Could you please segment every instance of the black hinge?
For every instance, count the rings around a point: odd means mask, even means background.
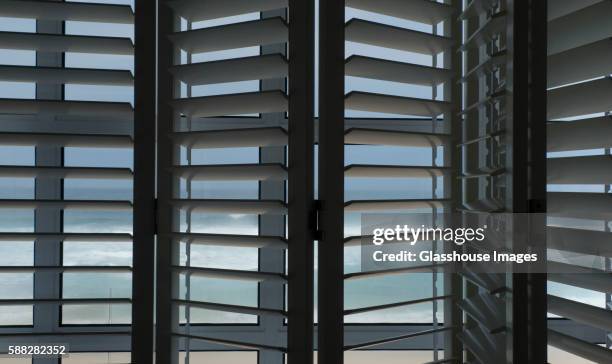
[[[542,213],[546,212],[546,200],[540,199],[531,199],[528,201],[529,205],[529,212],[532,213]]]
[[[310,225],[313,237],[313,239],[319,241],[322,237],[322,233],[320,229],[319,218],[321,210],[321,201],[317,199],[318,200],[314,200],[314,201],[311,220]]]

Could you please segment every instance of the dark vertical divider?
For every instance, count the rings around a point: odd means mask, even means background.
[[[546,151],[547,141],[546,134],[547,110],[547,1],[530,0],[530,40],[531,44],[530,53],[530,95],[532,105],[530,123],[530,139],[536,141],[530,147],[530,185],[531,189],[530,196],[529,213],[546,213],[546,180],[547,176]],[[529,332],[530,355],[528,359],[530,363],[547,363],[547,275],[543,273],[530,273],[529,278],[528,296],[531,302],[528,321],[530,323]],[[546,265],[546,249],[539,249],[538,253],[543,257],[541,261]]]
[[[167,36],[175,30],[175,18],[170,8],[165,4],[167,0],[158,0],[158,47],[157,60],[158,64],[157,77],[158,102],[157,109],[157,202],[157,212],[156,279],[156,310],[155,353],[156,363],[176,363],[178,359],[178,352],[174,346],[175,342],[172,335],[173,325],[176,317],[172,303],[172,276],[173,252],[170,234],[172,230],[173,214],[171,207],[168,202],[172,199],[173,185],[170,168],[173,164],[173,149],[169,137],[173,129],[173,123],[174,113],[170,105],[175,87],[168,69],[172,66],[175,55],[174,47]]]
[[[134,221],[133,234],[134,238],[133,249],[132,319],[132,345],[131,362],[141,364],[152,363],[154,348],[154,284],[155,262],[155,148],[156,72],[156,2],[149,0],[135,0],[135,63],[134,106],[135,110],[134,127],[134,185],[133,189]]]
[[[319,281],[318,312],[318,363],[323,364],[343,364],[343,236],[344,214],[344,21],[345,5],[343,0],[321,1],[319,10],[320,48],[319,63],[320,67],[319,104],[320,123],[319,128],[319,191],[320,207],[319,226],[321,233],[318,253]]]
[[[508,1],[508,8],[511,15],[507,30],[508,38],[508,53],[512,63],[512,74],[508,79],[508,89],[512,90],[512,107],[508,109],[511,114],[508,119],[512,128],[510,153],[512,172],[511,207],[514,213],[530,213],[545,212],[546,170],[546,37],[546,28],[547,14],[545,1],[515,1]],[[512,356],[507,361],[514,363],[546,363],[547,344],[546,339],[546,277],[541,274],[513,274],[511,291],[512,307],[511,320],[512,324],[511,349]],[[544,250],[541,257],[545,262]]]
[[[313,233],[316,228],[314,205],[314,0],[304,0],[292,2],[289,7],[289,81],[289,134],[288,219],[288,334],[287,363],[292,364],[311,364],[313,360],[313,319],[314,239]]]

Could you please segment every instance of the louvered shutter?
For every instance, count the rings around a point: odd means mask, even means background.
[[[548,229],[548,247],[560,253],[588,257],[594,266],[577,266],[567,267],[574,273],[549,273],[549,281],[561,284],[568,293],[577,289],[592,291],[594,297],[606,295],[601,307],[595,302],[572,300],[553,294],[548,294],[548,312],[569,320],[576,325],[583,326],[585,332],[595,332],[590,337],[576,338],[573,333],[553,327],[549,329],[549,345],[594,362],[608,362],[612,360],[609,334],[612,329],[610,295],[612,288],[609,245],[611,236],[609,222],[612,215],[610,192],[612,177],[610,173],[611,120],[608,114],[612,108],[612,40],[612,29],[609,18],[612,13],[612,4],[606,1],[552,1],[548,1],[548,102],[547,149],[549,156],[547,161],[548,205],[549,215],[556,217]],[[552,272],[564,267],[564,263],[549,261]]]
[[[134,78],[129,70],[65,67],[64,60],[66,53],[133,56],[133,44],[130,38],[65,34],[66,21],[105,23],[129,25],[135,21],[131,6],[53,1],[8,0],[0,2],[0,17],[30,19],[36,22],[35,33],[0,31],[0,48],[12,51],[16,50],[36,52],[36,65],[0,65],[0,81],[36,84],[36,96],[31,99],[0,99],[2,126],[0,144],[4,147],[30,147],[35,151],[34,165],[0,166],[0,177],[20,181],[34,181],[35,191],[31,197],[0,200],[0,209],[18,214],[23,211],[30,211],[34,217],[32,226],[24,229],[15,222],[13,231],[0,232],[0,244],[14,242],[33,242],[33,266],[0,266],[0,273],[32,273],[33,295],[26,299],[2,299],[1,306],[19,306],[20,313],[33,310],[32,327],[1,328],[0,336],[10,339],[10,343],[67,342],[71,351],[88,351],[88,342],[100,342],[99,351],[129,351],[130,322],[117,326],[104,326],[83,314],[77,318],[86,324],[67,328],[68,310],[88,312],[111,311],[113,307],[131,305],[130,293],[119,298],[103,291],[102,296],[66,293],[66,276],[83,277],[81,282],[98,273],[113,277],[131,277],[131,263],[122,265],[77,265],[65,263],[63,257],[67,245],[110,244],[124,243],[132,246],[131,221],[128,232],[116,233],[107,228],[91,225],[84,229],[65,231],[65,214],[120,212],[131,216],[132,204],[129,198],[122,200],[65,198],[65,184],[72,180],[117,181],[132,181],[132,169],[98,166],[66,166],[64,153],[67,148],[103,148],[132,151],[132,136],[133,108],[129,102],[82,101],[68,100],[64,96],[66,85],[133,86]],[[104,192],[92,186],[90,193]]]
[[[462,210],[465,214],[505,212],[522,213],[535,212],[536,201],[543,199],[543,181],[539,180],[538,165],[542,161],[537,148],[539,118],[544,90],[539,91],[538,76],[544,69],[538,67],[538,50],[542,47],[536,25],[543,12],[536,2],[490,1],[473,0],[465,3],[459,21],[463,23],[464,35],[461,50],[463,54],[463,109],[461,113],[461,141],[458,146],[461,155],[460,180]],[[544,331],[541,310],[545,301],[541,278],[531,275],[493,272],[484,264],[464,264],[461,275],[465,283],[463,297],[457,304],[466,319],[458,336],[466,352],[465,361],[479,363],[541,361],[545,354]],[[497,228],[507,234],[519,231],[520,227],[510,225],[509,221]],[[468,245],[466,252],[483,253]],[[526,321],[526,316],[535,317]]]
[[[390,308],[406,308],[419,303],[430,303],[434,310],[450,302],[447,296],[433,293],[431,297],[349,309],[342,296],[346,285],[359,283],[376,284],[378,278],[418,272],[435,274],[437,267],[428,266],[344,273],[345,249],[360,244],[363,237],[345,231],[345,217],[352,214],[450,211],[452,182],[451,159],[451,129],[454,106],[451,94],[456,81],[454,59],[457,43],[450,30],[457,12],[455,7],[446,3],[420,0],[399,1],[348,0],[344,2],[321,2],[320,7],[320,54],[319,195],[321,202],[320,224],[322,233],[319,249],[319,363],[337,363],[343,360],[343,351],[378,349],[428,336],[434,342],[452,327],[439,324],[434,312],[434,326],[421,331],[399,332],[390,338],[373,334],[358,338],[345,332],[343,321],[357,314],[376,314]],[[431,196],[413,198],[355,199],[348,196],[351,182],[365,179],[430,181],[432,188]],[[346,162],[345,146],[375,150],[381,147],[427,148],[433,156],[431,165],[391,165],[381,158],[366,164]],[[347,92],[343,89],[345,76],[369,79],[374,83],[378,81],[392,81],[405,87],[420,86],[431,87],[431,97],[402,96],[359,89]],[[357,17],[344,22],[345,6],[370,13],[373,18],[384,19],[387,14],[403,21],[423,23],[430,30],[420,31],[386,24]],[[388,52],[403,51],[413,54],[414,61],[394,61],[372,51],[373,47],[388,48]],[[345,56],[345,41],[372,47],[359,54]],[[384,113],[395,119],[390,123],[388,119],[364,116],[350,120],[350,115],[368,115]],[[453,358],[441,359],[438,355],[438,348],[434,348],[434,362],[450,362]],[[384,188],[373,183],[368,191],[380,194]],[[429,57],[430,65],[417,64],[419,57]],[[445,187],[442,195],[435,186],[440,180]],[[436,156],[441,149],[445,152],[439,165]],[[436,95],[442,84],[445,95]],[[444,64],[437,64],[441,54]],[[443,34],[437,34],[443,28]]]
[[[180,351],[200,350],[206,345],[221,345],[226,348],[256,350],[263,356],[282,360],[282,355],[289,350],[288,362],[305,362],[312,353],[312,341],[303,338],[312,336],[312,277],[313,165],[313,73],[314,4],[308,1],[289,6],[287,0],[231,1],[202,1],[179,0],[160,2],[160,59],[158,199],[160,208],[158,271],[165,279],[158,280],[158,362],[175,362]],[[288,334],[267,335],[244,338],[224,332],[207,332],[206,328],[191,326],[193,309],[203,309],[224,313],[235,313],[254,316],[262,326],[281,325],[287,318]],[[202,267],[192,263],[192,247],[198,246],[248,248],[259,249],[260,265],[258,270]],[[259,301],[256,305],[241,304],[194,298],[202,278],[253,283],[259,286]],[[210,233],[197,232],[191,216],[199,213],[210,213],[225,216],[248,215],[257,217],[259,228],[255,234],[237,233],[233,230]],[[259,197],[250,199],[197,198],[192,195],[192,184],[204,181],[224,182],[247,181],[258,183]],[[231,148],[259,148],[259,163],[241,164],[210,164],[191,162],[192,150],[231,150]],[[259,90],[192,97],[192,89],[203,86],[253,80],[259,81]],[[245,47],[259,47],[260,54],[235,58],[222,52]],[[196,54],[206,52],[219,52],[221,60],[193,61]],[[259,12],[259,19],[233,22],[231,17]],[[186,262],[178,261],[178,250],[182,243],[185,247]],[[196,28],[191,25],[204,21],[216,22],[214,26]],[[282,263],[286,253],[288,257],[288,272]],[[180,160],[181,148],[187,154],[186,160]],[[284,303],[285,286],[288,293],[288,307]],[[185,225],[181,226],[181,216],[185,216]],[[179,293],[180,287],[186,287],[184,293]]]

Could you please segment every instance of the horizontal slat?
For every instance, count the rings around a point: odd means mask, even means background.
[[[608,77],[569,86],[554,89],[548,91],[548,119],[554,119],[567,118],[572,117],[603,112],[612,110],[612,78]]]
[[[458,303],[459,308],[481,325],[491,334],[499,333],[505,330],[505,302],[501,299],[487,293],[483,294],[477,294],[464,299]]]
[[[596,363],[608,363],[612,362],[612,350],[608,349],[586,341],[549,329],[547,337],[549,345]]]
[[[366,11],[373,12],[417,22],[433,25],[449,18],[452,14],[454,10],[452,6],[443,3],[427,0],[377,0],[373,1],[369,0],[346,0],[346,6]]]
[[[172,336],[187,338],[193,340],[199,340],[212,343],[250,350],[271,350],[283,352],[287,352],[285,348],[270,345],[253,343],[249,343],[218,338],[211,337],[199,335],[177,333],[173,333]]]
[[[284,112],[288,110],[288,100],[286,95],[281,91],[265,91],[261,92],[257,92],[223,95],[176,99],[171,103],[175,110],[192,117],[209,117],[261,113]]]
[[[187,52],[196,53],[216,51],[253,46],[267,45],[287,42],[288,36],[288,30],[287,25],[282,18],[278,17],[224,25],[174,33],[169,36],[170,40],[178,47]]]
[[[505,351],[504,335],[486,335],[482,330],[480,326],[477,326],[469,329],[465,329],[461,332],[457,334],[457,338],[464,344],[464,348],[473,354],[480,363],[485,364],[503,362]]]
[[[345,202],[345,212],[352,212],[375,211],[414,209],[444,208],[451,201],[447,199],[399,199],[397,200],[356,200]]]
[[[612,219],[612,195],[603,193],[585,193],[563,192],[547,192],[547,210],[549,214],[557,216],[563,216],[580,218],[605,219]]]
[[[344,241],[344,246],[346,247],[355,246],[359,246],[363,244],[370,244],[372,243],[373,235],[366,235],[362,236],[350,236],[345,238]],[[430,239],[420,239],[419,242],[428,242],[433,241]],[[397,241],[389,241],[385,243],[387,244],[391,244],[396,243],[396,242]],[[401,243],[401,241],[398,241],[397,243]]]
[[[490,139],[500,136],[506,133],[506,130],[502,129],[498,130],[496,130],[477,137],[467,139],[457,144],[457,147],[463,147]]]
[[[547,125],[547,151],[552,152],[604,148],[612,146],[612,117],[598,117],[594,118],[562,122],[549,122]]]
[[[181,300],[175,299],[174,302],[181,306],[187,306],[193,308],[197,308],[218,311],[252,315],[260,315],[273,316],[282,318],[288,315],[282,310],[277,310],[264,308],[236,305],[217,303],[188,300]]]
[[[87,53],[102,54],[125,55],[133,55],[133,43],[129,38],[107,37],[72,35],[61,35],[38,33],[0,32],[0,48],[7,49],[36,51],[45,52],[64,52]]]
[[[495,294],[503,292],[507,290],[503,276],[503,275],[495,273],[488,273],[480,272],[476,273],[476,271],[468,266],[464,266],[460,272],[460,273],[465,279],[487,291],[490,294]]]
[[[552,261],[548,261],[547,264],[549,272],[559,272],[557,273],[549,273],[547,278],[551,281],[604,293],[612,293],[612,274],[596,269],[556,262]]]
[[[22,99],[0,99],[0,114],[4,114],[13,115],[17,114],[24,115],[35,115],[74,116],[101,118],[110,121],[131,121],[133,118],[133,109],[129,103],[109,102],[81,101],[30,100]]]
[[[181,241],[188,242],[192,244],[219,246],[246,247],[251,248],[268,248],[287,249],[287,242],[284,238],[275,236],[257,236],[241,235],[219,234],[193,233],[174,233],[170,235],[177,241]]]
[[[131,202],[127,201],[91,200],[34,200],[2,199],[0,201],[0,209],[31,209],[46,208],[67,209],[90,210],[98,211],[99,210],[124,211],[131,211],[132,207]]]
[[[463,207],[461,210],[465,211],[482,212],[500,212],[504,210],[502,206],[494,201],[490,200],[473,200],[471,201],[464,202]]]
[[[469,105],[460,111],[459,115],[464,115],[470,112],[475,111],[479,111],[482,107],[487,105],[491,105],[497,102],[506,95],[506,90],[502,85],[502,87],[481,99]]]
[[[132,235],[119,233],[44,233],[40,232],[32,233],[25,233],[15,232],[13,233],[0,233],[0,241],[29,241],[52,240],[58,240],[66,242],[72,241],[81,242],[92,242],[115,243],[128,243],[132,242]]]
[[[597,155],[593,156],[566,157],[562,158],[551,158],[547,159],[547,183],[552,184],[612,184],[612,156],[608,155]]]
[[[244,164],[222,165],[199,165],[181,166],[173,167],[174,175],[177,177],[198,181],[217,181],[240,180],[285,180],[287,177],[287,169],[281,164]]]
[[[97,336],[101,336],[105,337],[110,336],[130,336],[132,331],[124,331],[126,330],[118,331],[62,331],[56,330],[52,332],[40,332],[24,331],[14,332],[16,331],[8,332],[0,332],[0,337],[34,337],[39,338],[47,336],[51,337],[51,338],[59,336],[62,337],[68,337],[72,336],[76,338],[83,336],[89,336],[87,337]]]
[[[602,1],[590,6],[556,19],[548,23],[548,55],[552,55],[598,41],[603,39],[612,37],[612,23],[609,18],[612,13],[612,3],[608,1]]]
[[[356,55],[347,58],[345,66],[345,75],[350,76],[359,77],[418,85],[429,86],[436,85],[450,81],[453,75],[452,71],[448,69],[438,68],[374,58]]]
[[[98,22],[113,23],[130,24],[134,22],[134,15],[129,5],[102,4],[89,3],[69,2],[36,1],[32,0],[3,0],[0,4],[0,17],[31,18],[44,20]]]
[[[552,1],[547,5],[548,17],[548,21],[550,21],[564,16],[604,0],[563,0],[561,1]]]
[[[233,82],[251,80],[258,80],[287,77],[288,71],[288,63],[284,56],[280,54],[265,55],[207,62],[179,65],[171,67],[170,71],[177,79],[193,86],[226,82]]]
[[[435,134],[415,132],[399,131],[379,129],[355,128],[350,128],[345,133],[345,144],[351,144],[374,145],[387,145],[413,147],[437,147],[447,145],[450,141],[450,136],[443,134]]]
[[[173,269],[177,272],[194,276],[212,278],[246,281],[257,282],[285,282],[286,278],[283,274],[277,273],[272,273],[256,271],[250,271],[214,268],[191,267],[179,266],[173,266]]]
[[[612,241],[612,233],[603,231],[579,229],[553,226],[547,226],[546,230],[547,236],[547,247],[560,250],[597,256],[612,257],[612,244],[609,243]]]
[[[465,8],[460,15],[459,20],[464,20],[470,17],[477,16],[484,13],[488,12],[496,2],[495,0],[472,0],[467,3]]]
[[[548,308],[548,312],[560,316],[570,319],[573,321],[577,322],[601,329],[605,331],[612,331],[612,311],[570,300],[549,294],[547,300]]]
[[[391,26],[359,19],[352,19],[346,23],[345,32],[345,40],[348,41],[361,43],[411,52],[429,55],[437,54],[450,49],[454,43],[451,38],[431,34],[398,27]]]
[[[175,143],[195,148],[218,148],[247,147],[282,146],[287,144],[288,136],[284,128],[277,127],[268,127],[264,128],[232,129],[174,133],[171,136]]]
[[[0,134],[0,145],[26,146],[47,145],[60,145],[66,147],[73,147],[126,148],[131,148],[133,144],[132,137],[125,135],[108,135],[64,134],[42,133],[14,133],[4,132]]]
[[[344,315],[350,315],[381,310],[398,307],[400,307],[434,301],[441,300],[451,299],[453,296],[448,295],[444,296],[428,297],[427,298],[412,300],[405,301],[387,304],[358,308],[346,310],[344,311]]]
[[[170,202],[175,208],[186,209],[196,212],[225,213],[263,214],[286,214],[287,210],[286,204],[279,200],[255,200],[225,199],[175,199]]]
[[[123,304],[131,304],[132,300],[128,298],[65,298],[61,299],[4,299],[0,300],[0,306],[22,305],[43,304],[56,304],[64,306],[75,305],[100,305]]]
[[[402,274],[409,273],[417,273],[422,272],[429,273],[438,269],[442,270],[445,264],[431,264],[429,265],[417,265],[398,268],[366,271],[350,273],[344,275],[344,280],[350,280],[367,279],[375,277],[382,277]]]
[[[0,266],[0,273],[23,273],[39,271],[65,272],[74,273],[129,273],[132,271],[132,267],[128,266]]]
[[[495,14],[487,20],[487,22],[471,34],[465,42],[461,45],[460,50],[464,51],[477,48],[490,41],[498,34],[505,32],[507,20],[505,12],[500,12]]]
[[[478,178],[485,178],[498,176],[505,173],[506,169],[502,167],[498,168],[482,168],[471,170],[467,170],[457,177],[463,179]]]
[[[64,179],[68,178],[83,179],[131,179],[133,174],[130,168],[109,168],[87,167],[56,167],[4,166],[0,166],[0,177],[9,178],[59,178]]]
[[[34,66],[22,66],[0,65],[0,80],[4,81],[19,82],[27,82],[59,84],[79,84],[129,86],[133,85],[133,77],[130,71],[126,70],[111,70],[95,69],[73,68],[40,67]]]
[[[448,359],[443,359],[427,362],[423,364],[440,364],[453,363],[457,363],[458,361],[454,358],[446,358]]]
[[[548,87],[556,87],[612,74],[612,39],[608,38],[579,47],[568,50],[548,57],[548,72],[547,77]]]
[[[172,8],[176,14],[192,22],[196,22],[256,12],[260,12],[288,7],[288,0],[251,0],[247,1],[241,0],[226,0],[222,1],[214,0],[172,0],[165,3]]]
[[[370,341],[356,344],[349,345],[345,345],[344,348],[345,351],[363,349],[385,344],[391,343],[415,337],[437,333],[447,331],[452,329],[452,327],[448,326],[447,327],[437,328],[438,329],[425,330],[408,334],[401,335],[380,339]]]
[[[452,105],[448,102],[425,99],[378,94],[354,91],[347,94],[345,100],[345,109],[373,112],[408,115],[412,116],[431,117],[439,115],[451,111]]]
[[[357,164],[345,166],[345,177],[356,178],[422,178],[429,179],[443,176],[450,172],[450,168],[442,167],[430,167],[408,166],[395,166],[373,165],[362,165]]]
[[[460,80],[461,82],[465,82],[476,77],[480,77],[488,73],[505,64],[507,60],[506,56],[507,54],[506,50],[502,50],[502,51],[491,54],[487,59],[476,66],[467,72]]]

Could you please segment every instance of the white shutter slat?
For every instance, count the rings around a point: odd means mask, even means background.
[[[612,3],[608,1],[602,1],[595,4],[571,13],[556,19],[548,23],[548,54],[552,55],[608,38],[612,37],[612,22],[610,22],[610,15],[612,12]]]
[[[216,234],[194,233],[172,233],[171,236],[176,241],[188,242],[192,244],[200,245],[221,246],[243,247],[254,248],[268,248],[287,249],[287,242],[283,237],[267,236],[231,235],[233,234]]]
[[[346,23],[345,32],[345,37],[346,41],[356,42],[361,43],[411,52],[429,55],[433,55],[450,49],[453,43],[451,38],[431,34],[382,24],[359,19],[353,19]]]
[[[229,213],[258,214],[256,215],[273,214],[282,215],[287,213],[287,208],[285,202],[278,200],[255,200],[233,199],[174,199],[169,202],[174,208],[181,209],[189,209],[194,212]]]
[[[4,17],[27,18],[33,18],[43,20],[98,22],[126,24],[132,24],[134,21],[134,13],[129,5],[104,4],[73,2],[61,2],[26,0],[3,0],[0,4],[0,16]]]
[[[287,42],[288,38],[288,30],[287,25],[281,17],[265,19],[199,29],[179,32],[169,35],[169,39],[178,47],[187,52],[196,53],[218,51],[227,49],[283,43]]]
[[[39,33],[0,32],[0,48],[18,50],[25,50],[45,52],[64,52],[87,53],[102,54],[125,55],[133,55],[134,49],[132,41],[128,38],[73,35],[63,35]]]
[[[259,113],[284,112],[288,110],[288,100],[286,95],[281,91],[263,91],[261,92],[256,92],[237,94],[233,94],[175,99],[172,104],[176,111],[192,117],[209,117]]]
[[[38,67],[34,66],[14,66],[2,65],[0,68],[0,80],[15,82],[33,82],[45,84],[76,84],[126,86],[133,86],[134,79],[130,71],[93,69],[71,68]]]
[[[450,141],[450,136],[443,134],[436,134],[415,132],[364,128],[350,128],[345,133],[345,144],[377,145],[387,145],[413,147],[437,147],[447,145]]]
[[[167,5],[178,15],[192,22],[196,22],[256,12],[259,12],[284,8],[288,6],[288,0],[251,0],[247,1],[241,0],[225,0],[221,1],[215,0],[175,0],[167,2]]]
[[[579,47],[568,50],[548,57],[548,73],[547,75],[548,87],[556,87],[572,83],[604,76],[612,74],[612,39],[608,38]]]
[[[180,132],[172,134],[171,137],[177,144],[188,146],[194,148],[225,148],[248,147],[282,146],[287,144],[287,133],[283,128],[277,127],[264,127],[260,128],[230,129],[187,132]]]
[[[549,122],[547,125],[547,151],[552,152],[603,148],[612,146],[612,118],[608,117],[599,117],[572,121],[556,122]]]
[[[433,25],[450,17],[453,12],[452,6],[443,3],[427,0],[378,0],[374,1],[368,0],[346,0],[346,6],[366,11],[378,13],[422,23]]]
[[[345,169],[345,177],[354,178],[414,178],[429,179],[438,177],[447,176],[451,168],[437,167],[400,166],[370,165],[365,165],[355,164],[353,165],[348,165]]]
[[[426,99],[379,94],[355,91],[347,94],[345,100],[345,108],[351,110],[397,114],[426,117],[430,117],[439,115],[449,111],[453,107],[449,102]]]
[[[345,73],[348,76],[360,77],[381,80],[426,86],[436,85],[450,81],[453,75],[452,71],[448,69],[438,68],[374,58],[355,55],[350,57],[346,60]]]
[[[585,82],[565,87],[553,89],[548,91],[548,119],[556,119],[567,118],[609,111],[612,110],[612,78],[607,77],[591,81]]]
[[[568,157],[560,158],[549,158],[547,161],[547,182],[550,184],[612,184],[612,156],[606,155],[597,155],[593,156]]]
[[[281,54],[266,55],[225,60],[181,65],[172,67],[170,71],[177,79],[194,86],[217,83],[278,78],[286,77],[288,72],[288,67],[287,60]]]
[[[200,165],[178,166],[173,168],[175,176],[195,181],[222,181],[255,180],[263,181],[268,180],[283,180],[287,179],[287,169],[281,164],[236,164],[232,165]]]

